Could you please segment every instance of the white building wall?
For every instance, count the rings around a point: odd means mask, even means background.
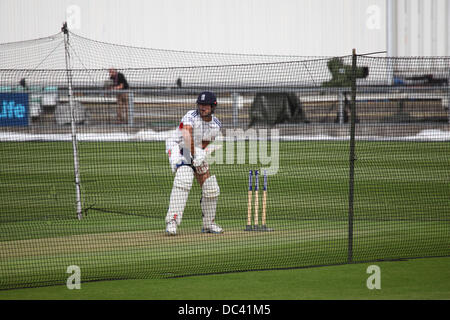
[[[360,53],[386,50],[386,0],[126,0],[0,0],[0,43],[25,40],[47,36],[59,32],[62,22],[67,20],[73,32],[86,37],[101,41],[143,47],[180,50],[237,53],[277,54],[290,55],[317,56],[348,55],[354,47]]]
[[[450,26],[449,22],[450,18],[450,0],[393,0],[396,12],[395,21],[397,29],[396,31],[397,45],[396,43],[397,50],[392,54],[398,56],[450,56]]]
[[[44,37],[58,32],[63,21],[67,20],[73,32],[86,37],[101,41],[143,47],[180,50],[237,53],[279,54],[288,55],[319,56],[348,55],[353,47],[360,53],[387,50],[386,19],[387,2],[392,1],[396,10],[394,18],[395,56],[450,56],[450,0],[126,0],[0,0],[0,43],[11,42]]]

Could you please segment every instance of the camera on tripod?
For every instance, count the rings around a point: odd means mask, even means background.
[[[352,66],[344,64],[341,58],[336,57],[329,60],[327,64],[329,70],[332,76],[332,79],[321,84],[325,87],[351,87]],[[355,74],[356,78],[362,79],[367,77],[369,73],[369,67],[357,67],[355,70]]]

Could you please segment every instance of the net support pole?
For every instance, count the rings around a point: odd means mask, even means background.
[[[351,114],[350,137],[350,151],[349,160],[350,164],[349,177],[349,200],[348,223],[348,263],[353,263],[353,224],[354,210],[353,206],[354,202],[354,173],[355,151],[355,136],[356,114],[356,76],[357,60],[356,51],[357,50],[353,49],[352,54],[352,62],[351,85]]]
[[[75,111],[73,97],[72,79],[72,75],[70,65],[69,39],[69,35],[67,27],[67,23],[64,23],[62,29],[64,36],[65,53],[66,73],[68,86],[69,98],[69,105],[71,113],[71,132],[73,151],[74,166],[74,170],[76,193],[76,206],[77,216],[80,221],[82,218],[82,211],[81,188],[81,182],[80,177],[78,156],[77,145],[77,141],[75,121]]]

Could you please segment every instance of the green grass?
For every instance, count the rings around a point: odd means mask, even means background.
[[[82,283],[80,290],[70,290],[64,285],[57,286],[0,291],[0,300],[17,299],[37,299],[78,300],[105,299],[124,300],[128,299],[141,300],[254,300],[319,300],[323,299],[354,300],[431,300],[450,299],[450,258],[429,258],[392,262],[377,262],[302,269],[249,272],[180,278],[106,281]],[[380,267],[381,289],[367,289],[366,282],[369,276],[366,268],[372,264]]]
[[[216,175],[221,191],[217,209],[217,221],[227,231],[222,235],[201,234],[200,187],[194,183],[177,237],[166,237],[164,221],[173,180],[162,143],[104,142],[79,143],[83,201],[88,210],[81,221],[76,220],[72,149],[71,143],[19,143],[0,143],[2,162],[0,193],[5,196],[0,205],[0,288],[19,287],[65,283],[67,265],[80,265],[85,280],[166,278],[176,276],[218,272],[269,269],[346,263],[348,251],[348,142],[284,142],[280,144],[280,167],[277,174],[269,177],[268,202],[268,222],[276,231],[268,233],[250,233],[242,231],[246,223],[248,170],[258,168],[260,164],[211,165],[211,172]],[[450,251],[450,149],[447,143],[387,142],[357,142],[356,150],[353,257],[355,262],[406,257],[448,256]]]

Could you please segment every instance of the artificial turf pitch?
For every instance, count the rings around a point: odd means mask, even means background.
[[[82,269],[82,281],[117,279],[157,279],[200,274],[343,264],[348,261],[348,192],[349,180],[348,141],[306,141],[302,142],[280,142],[278,174],[269,177],[268,200],[268,225],[276,230],[269,233],[245,232],[247,205],[247,186],[248,170],[261,168],[261,164],[213,164],[210,171],[217,176],[221,191],[217,212],[217,222],[226,229],[223,235],[201,234],[200,189],[194,182],[178,236],[166,237],[164,221],[173,180],[162,142],[82,142],[79,146],[83,199],[85,211],[83,221],[76,220],[72,149],[71,143],[43,142],[1,143],[2,163],[0,193],[6,195],[0,205],[0,288],[65,284],[67,266],[76,265]],[[446,142],[369,142],[357,141],[356,154],[352,262],[386,259],[444,256],[450,255],[450,177],[449,148]]]

